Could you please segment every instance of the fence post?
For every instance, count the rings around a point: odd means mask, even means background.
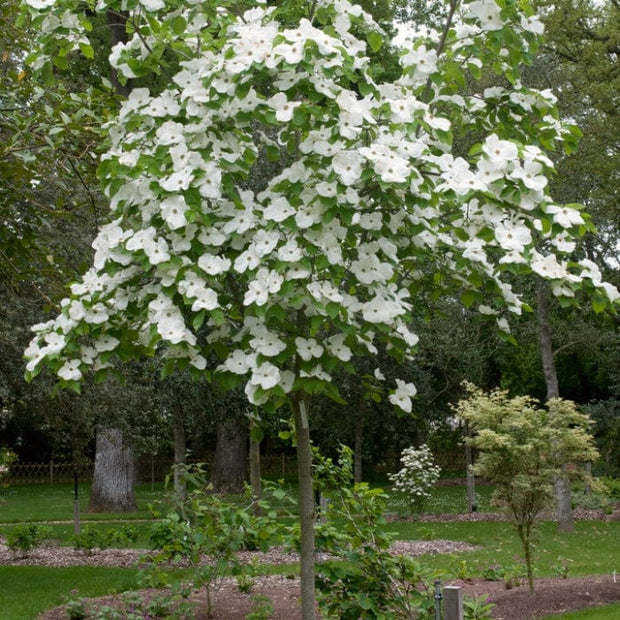
[[[463,589],[458,586],[445,586],[443,590],[444,614],[444,620],[464,620],[463,593]]]

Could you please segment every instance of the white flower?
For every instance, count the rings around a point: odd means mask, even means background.
[[[546,186],[548,181],[546,177],[542,174],[543,168],[539,162],[533,161],[525,161],[522,166],[516,166],[511,174],[511,178],[521,180],[525,187],[536,191],[540,191]]]
[[[410,413],[412,408],[411,398],[418,392],[413,384],[405,382],[399,379],[396,379],[397,388],[389,397],[389,401],[400,408],[405,412]]]
[[[543,256],[537,253],[535,253],[534,259],[531,264],[531,267],[534,272],[545,278],[560,279],[566,277],[568,274],[565,265],[559,263],[555,255],[551,254],[547,256]]]
[[[80,369],[81,361],[82,360],[76,359],[66,361],[64,365],[57,371],[58,376],[68,381],[79,381],[83,376]]]
[[[530,231],[526,226],[512,223],[513,222],[503,222],[495,227],[495,237],[502,248],[509,251],[513,250],[518,251],[523,251],[524,247],[530,244],[532,240]]]
[[[327,339],[327,349],[333,356],[342,361],[347,362],[352,358],[352,351],[344,342],[344,335],[335,335]]]
[[[314,357],[318,358],[323,354],[324,348],[313,338],[308,339],[301,337],[296,337],[295,340],[298,355],[305,361],[309,361]]]
[[[544,25],[537,16],[531,16],[527,17],[523,16],[521,18],[521,27],[526,31],[541,35],[544,33]]]
[[[184,226],[187,224],[185,213],[187,209],[187,205],[183,196],[178,194],[165,198],[161,203],[161,210],[162,216],[171,230],[175,230]]]
[[[490,161],[503,168],[510,162],[516,162],[518,159],[518,150],[516,144],[507,140],[499,139],[497,135],[491,134],[486,139],[482,146],[482,151],[486,154]]]
[[[26,0],[26,4],[34,8],[39,10],[51,7],[55,4],[56,0]]]
[[[300,101],[289,101],[285,93],[279,92],[270,98],[267,102],[275,111],[277,120],[281,122],[287,122],[292,119],[295,108],[302,104]]]
[[[428,50],[425,45],[421,45],[416,48],[409,51],[400,58],[400,62],[403,67],[416,66],[416,73],[419,73],[423,75],[428,75],[436,70],[437,66],[437,52],[433,49]]]
[[[487,31],[498,30],[503,27],[503,22],[500,13],[500,9],[494,0],[477,0],[469,5],[464,17],[467,19],[477,19],[480,23],[482,29]]]
[[[362,170],[362,165],[363,159],[361,155],[354,151],[341,151],[334,156],[332,160],[332,166],[335,172],[339,175],[341,182],[345,185],[351,185],[361,178]]]
[[[250,339],[250,345],[256,353],[267,357],[274,357],[286,349],[286,344],[275,334],[266,330],[259,332],[254,338]]]
[[[160,125],[156,131],[156,136],[158,143],[165,145],[170,145],[182,143],[184,144],[185,138],[183,134],[184,128],[182,124],[174,121],[166,121],[161,125]]]
[[[254,368],[251,376],[250,383],[261,387],[262,389],[267,390],[276,386],[280,380],[280,372],[278,368],[269,362],[263,362],[259,367]]]
[[[101,324],[105,322],[109,317],[108,312],[104,304],[99,302],[88,308],[85,308],[84,313],[84,320],[89,323],[94,324]]]
[[[229,270],[232,264],[230,259],[223,257],[206,253],[198,258],[198,266],[206,273],[210,275],[217,275],[225,272]]]
[[[279,291],[284,280],[282,275],[274,271],[270,271],[265,268],[260,268],[256,275],[256,279],[250,282],[243,301],[243,305],[247,306],[253,303],[260,307],[268,301],[269,293],[275,293]]]
[[[244,374],[256,366],[256,359],[254,355],[247,354],[241,350],[234,350],[228,357],[222,366],[225,369],[236,374]]]
[[[390,300],[378,295],[371,300],[363,304],[362,310],[364,320],[371,323],[389,323],[398,316],[406,312],[402,305],[392,300]]]
[[[291,239],[283,246],[278,249],[278,258],[283,261],[292,263],[297,262],[303,257],[303,250],[299,246],[295,239]]]
[[[562,207],[554,205],[548,205],[545,209],[546,212],[553,215],[553,220],[564,228],[569,228],[573,226],[580,225],[585,223],[579,211],[573,208],[567,207]]]
[[[140,0],[140,4],[148,11],[152,11],[152,12],[160,10],[165,7],[165,0]]]
[[[120,343],[120,341],[112,336],[106,335],[107,336],[102,336],[94,342],[94,346],[97,352],[111,351],[115,349]]]
[[[284,196],[277,196],[275,199],[271,200],[269,204],[263,212],[265,219],[280,222],[284,221],[287,218],[295,214],[295,210],[286,199]]]

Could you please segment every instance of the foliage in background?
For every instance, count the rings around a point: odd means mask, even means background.
[[[554,498],[554,482],[562,471],[562,466],[567,463],[573,477],[584,477],[583,464],[593,461],[598,457],[590,431],[591,419],[579,412],[573,402],[553,398],[544,409],[533,399],[527,396],[510,398],[506,391],[496,390],[486,393],[470,384],[466,386],[468,398],[460,401],[455,408],[457,416],[468,423],[473,435],[466,440],[480,452],[472,469],[475,474],[491,481],[495,486],[494,501],[512,519],[522,544],[530,590],[534,590],[532,560],[532,543],[533,527],[544,509],[550,507]]]

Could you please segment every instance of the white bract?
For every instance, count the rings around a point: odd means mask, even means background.
[[[174,74],[157,92],[135,87],[105,127],[108,139],[99,170],[103,189],[110,202],[110,221],[96,237],[93,267],[75,284],[57,319],[34,327],[35,337],[25,353],[30,376],[49,366],[66,384],[75,385],[89,369],[102,373],[115,353],[139,356],[161,348],[172,365],[204,371],[207,359],[219,358],[210,375],[230,387],[244,381],[248,400],[259,405],[297,392],[337,394],[333,372],[360,356],[385,352],[410,361],[419,338],[408,328],[426,272],[435,273],[435,281],[469,295],[482,313],[496,316],[500,329],[508,329],[501,311],[521,312],[522,302],[509,284],[510,270],[532,271],[553,281],[555,292],[569,299],[584,282],[608,300],[618,296],[590,264],[575,264],[564,253],[574,249],[574,236],[589,227],[587,216],[574,208],[555,205],[545,191],[552,164],[536,145],[543,128],[546,141],[569,145],[572,133],[558,118],[552,95],[524,88],[518,79],[518,64],[530,62],[538,42],[539,23],[524,3],[463,0],[444,38],[434,32],[422,33],[400,52],[401,73],[391,83],[377,83],[369,48],[387,44],[384,33],[360,7],[345,0],[298,3],[298,16],[256,0],[249,0],[233,10],[210,2],[147,0],[104,0],[91,7],[92,11],[129,13],[128,42],[115,45],[109,63],[126,77],[160,72],[161,58],[168,58]],[[30,59],[37,72],[59,59],[69,63],[90,35],[89,18],[78,0],[26,0],[23,7],[39,37]],[[486,66],[511,82],[466,96],[454,92],[453,76]],[[399,379],[388,398],[397,408],[410,413],[416,387]],[[455,153],[452,131],[478,138],[467,156]],[[499,32],[505,33],[506,52],[495,49]]]

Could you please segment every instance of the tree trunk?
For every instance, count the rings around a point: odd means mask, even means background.
[[[132,512],[137,509],[134,494],[134,486],[136,474],[135,457],[133,447],[125,442],[122,431],[117,428],[102,428],[97,432],[96,441],[96,453],[92,488],[87,512],[117,512],[121,513]]]
[[[354,483],[361,483],[363,478],[363,467],[362,463],[363,445],[364,419],[365,407],[365,403],[363,403],[357,416],[355,421],[354,434],[353,472]]]
[[[537,304],[538,332],[540,353],[547,390],[546,399],[548,401],[554,398],[559,398],[559,385],[553,349],[552,333],[549,310],[548,290],[545,282],[539,281],[537,288]],[[554,485],[556,500],[556,514],[559,532],[574,532],[574,526],[570,482],[567,472],[566,463],[562,468],[562,473],[556,478]]]
[[[256,516],[261,516],[263,512],[258,502],[262,499],[260,451],[260,440],[256,437],[258,429],[255,422],[251,420],[249,452],[249,461],[250,481],[253,503],[253,511]]]
[[[172,417],[174,444],[174,464],[173,471],[174,491],[180,499],[186,497],[186,482],[183,475],[186,462],[186,455],[187,451],[183,411],[179,404],[173,407]]]
[[[239,493],[243,491],[246,479],[247,457],[247,434],[243,425],[239,420],[222,415],[222,421],[217,424],[217,432],[216,447],[211,475],[211,481],[215,491],[222,493]]]
[[[315,620],[315,540],[314,536],[315,514],[315,505],[312,475],[312,456],[308,418],[308,396],[299,392],[294,402],[295,431],[297,450],[299,496],[299,513],[301,536],[300,571],[302,616],[303,620]]]

